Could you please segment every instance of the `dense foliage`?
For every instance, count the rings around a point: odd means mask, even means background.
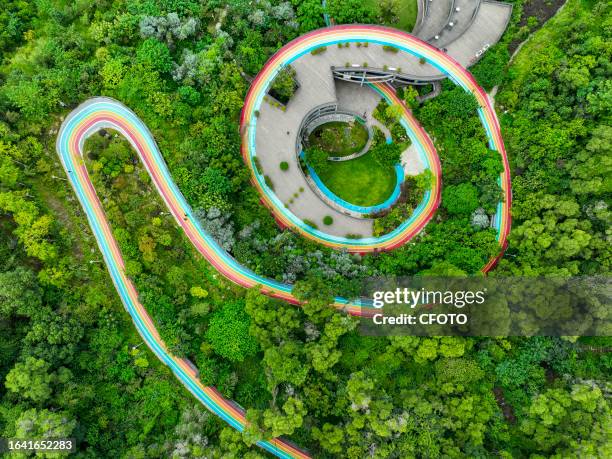
[[[606,43],[609,39],[610,8],[602,3],[581,3],[574,1],[564,7],[577,14],[563,13],[525,45],[508,72],[507,80],[497,97],[501,109],[507,112],[502,120],[507,147],[512,154],[515,223],[511,239],[510,257],[502,265],[503,271],[533,273],[560,272],[570,274],[608,273],[611,268],[610,226],[611,216],[609,207],[612,182],[610,94],[612,90],[610,60],[611,52]]]
[[[407,31],[411,31],[415,23],[417,11],[417,5],[415,1],[411,0],[328,0],[326,11],[331,19],[336,24],[345,24],[354,23],[367,24],[372,23],[381,24],[402,29]]]
[[[78,2],[56,0],[29,2],[8,0],[0,17],[0,437],[75,436],[82,457],[265,457],[254,444],[258,439],[283,434],[319,457],[462,457],[509,456],[609,457],[610,338],[367,338],[356,333],[354,319],[327,307],[332,294],[356,295],[363,278],[374,273],[458,274],[477,271],[497,248],[494,233],[485,228],[499,194],[493,180],[501,164],[487,148],[473,100],[447,82],[441,95],[414,110],[434,139],[443,161],[444,195],[438,215],[414,244],[388,254],[362,258],[316,246],[288,231],[280,231],[251,186],[239,152],[238,116],[249,79],[282,43],[323,24],[321,1],[157,0]],[[610,6],[605,2],[570,0],[561,13],[534,34],[508,67],[509,50],[497,48],[477,66],[477,77],[500,87],[496,96],[514,177],[514,225],[507,254],[494,273],[531,275],[543,273],[610,274]],[[62,116],[84,99],[99,94],[115,97],[134,109],[152,131],[176,181],[207,230],[242,263],[271,278],[296,283],[295,294],[308,303],[300,309],[229,284],[201,258],[175,226],[128,143],[111,131],[88,140],[85,161],[143,302],[171,350],[194,361],[205,384],[212,384],[246,408],[251,425],[242,435],[205,411],[142,343],[113,288],[92,234],[55,154],[55,137]],[[419,176],[409,187],[421,191],[429,178]],[[506,46],[518,32],[511,27],[501,46]]]

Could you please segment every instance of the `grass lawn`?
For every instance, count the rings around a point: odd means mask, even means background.
[[[330,122],[317,127],[309,136],[308,141],[310,146],[317,147],[327,152],[332,156],[346,156],[361,151],[367,143],[368,135],[367,129],[359,122],[350,123],[340,122]]]
[[[417,13],[417,4],[416,0],[400,0],[399,17],[399,23],[395,26],[410,33],[414,27],[416,21]]]
[[[411,32],[416,22],[417,10],[417,0],[396,0],[398,4],[398,22],[386,22],[382,25],[385,25],[403,30],[407,32]],[[379,8],[379,0],[365,0],[365,2],[370,4],[378,10]]]
[[[352,204],[362,206],[370,206],[382,203],[392,194],[396,184],[396,175],[393,167],[381,167],[374,159],[370,152],[359,158],[342,162],[331,162],[324,172],[316,171],[323,183],[337,196]]]

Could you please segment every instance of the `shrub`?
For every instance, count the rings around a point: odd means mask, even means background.
[[[442,197],[442,204],[448,211],[451,215],[469,215],[477,209],[479,205],[478,190],[475,186],[468,182],[464,182],[457,185],[450,185],[443,190]]]
[[[137,60],[155,70],[162,72],[170,72],[172,69],[172,58],[169,50],[166,44],[159,41],[153,38],[149,38],[141,44],[137,51]]]
[[[304,219],[303,222],[307,225],[315,229],[318,229],[318,227],[315,223],[308,219]]]
[[[317,148],[312,148],[306,151],[305,159],[306,163],[312,167],[317,173],[320,173],[328,168],[329,164],[327,159],[328,155],[326,152],[321,149]]]
[[[193,315],[200,316],[206,316],[210,311],[210,305],[207,303],[203,302],[200,302],[193,304],[190,309],[190,311]]]
[[[400,161],[401,153],[401,149],[399,145],[394,143],[390,144],[385,144],[378,145],[371,149],[371,153],[376,161],[382,166],[393,166]]]
[[[472,73],[477,80],[479,84],[489,91],[495,86],[499,84],[503,81],[505,67],[510,57],[509,53],[506,47],[497,45],[488,50],[484,55],[480,62],[471,69]]]
[[[190,292],[191,296],[198,298],[206,298],[208,295],[208,291],[204,289],[200,286],[195,286],[191,287]]]
[[[276,100],[285,104],[289,101],[294,94],[297,88],[297,84],[295,78],[295,71],[290,65],[280,70],[273,81],[270,90],[270,95],[276,99]],[[281,106],[280,102],[277,106]]]
[[[282,171],[287,171],[289,169],[289,165],[288,162],[284,161],[283,161],[281,162],[280,162],[279,166]]]
[[[311,51],[312,56],[313,55],[316,55],[324,53],[326,51],[327,47],[323,46],[324,47],[317,48]]]
[[[323,218],[323,222],[324,224],[329,226],[330,225],[333,223],[333,218],[330,216],[328,215]]]
[[[249,334],[250,320],[249,315],[245,312],[243,303],[239,301],[234,301],[223,305],[222,309],[214,312],[209,324],[206,336],[214,351],[219,355],[233,362],[241,362],[247,357],[254,355],[258,349],[257,341]]]
[[[392,46],[387,45],[383,45],[383,50],[387,52],[396,53],[399,51],[398,49]]]
[[[269,176],[265,175],[264,178],[264,180],[267,186],[272,190],[274,190],[274,186],[272,181]]]

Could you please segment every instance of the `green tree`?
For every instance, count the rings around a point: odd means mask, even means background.
[[[263,363],[265,364],[267,371],[268,386],[271,392],[276,390],[277,386],[282,383],[288,383],[297,388],[303,385],[309,372],[309,368],[305,361],[301,344],[293,340],[291,341],[286,341],[277,346],[266,349],[264,353]]]
[[[470,215],[479,207],[478,192],[476,187],[469,183],[462,183],[458,185],[450,185],[444,188],[442,195],[442,204],[451,215]]]
[[[21,171],[18,165],[22,163],[17,158],[21,157],[18,149],[12,145],[4,143],[0,140],[0,182],[5,186],[10,188],[14,187],[21,175]]]
[[[478,82],[485,90],[490,91],[496,86],[502,84],[505,73],[505,69],[510,57],[507,46],[502,43],[500,43],[487,50],[481,60],[476,64],[470,70]]]
[[[42,292],[39,286],[36,278],[33,272],[22,267],[19,267],[14,270],[0,273],[0,313],[3,318],[10,318],[15,313],[24,316],[31,316],[38,310],[42,304]]]
[[[239,362],[250,356],[254,355],[257,351],[257,342],[249,334],[250,320],[244,309],[244,303],[237,301],[225,303],[220,310],[213,313],[209,325],[206,336],[216,353],[226,358],[231,361]]]
[[[306,32],[324,26],[323,17],[324,12],[322,2],[315,0],[307,0],[298,2],[293,0],[293,4],[297,3],[296,7],[297,11],[297,18],[300,25],[300,32]]]
[[[322,448],[329,453],[340,453],[343,451],[344,435],[343,429],[328,423],[325,423],[321,429],[314,427],[313,430],[313,438],[318,440]]]
[[[50,397],[53,389],[52,385],[55,379],[55,375],[50,372],[50,365],[43,360],[32,357],[27,357],[25,361],[21,363],[17,363],[6,376],[5,386],[9,390],[33,401],[39,403],[47,401]]]
[[[399,145],[395,143],[384,143],[377,145],[371,149],[370,153],[374,158],[381,166],[388,167],[392,167],[400,162],[401,153],[401,149]]]
[[[243,434],[243,438],[247,443],[252,444],[262,439],[268,439],[279,436],[292,434],[296,428],[301,427],[304,418],[306,414],[306,410],[302,401],[294,397],[289,397],[283,405],[281,410],[277,408],[262,410],[247,410],[247,422],[249,423]]]
[[[385,114],[385,118],[392,123],[396,123],[401,117],[403,113],[403,109],[401,105],[397,104],[387,106],[384,113]]]
[[[378,5],[380,13],[380,17],[381,21],[385,24],[396,24],[399,20],[400,9],[401,7],[399,0],[381,0]]]
[[[417,90],[412,86],[406,86],[408,87],[404,88],[404,93],[403,98],[405,102],[408,107],[413,109],[417,108],[419,104],[417,99],[418,95],[419,95]]]
[[[593,129],[591,138],[586,145],[585,149],[580,151],[570,160],[568,170],[572,180],[570,185],[572,192],[578,195],[591,194],[599,195],[612,191],[612,127],[604,125],[600,125]]]
[[[267,57],[265,51],[263,44],[263,39],[260,33],[255,30],[249,30],[246,34],[245,39],[240,42],[237,52],[238,58],[246,73],[253,75],[257,74],[261,68],[265,63]]]
[[[305,160],[308,165],[314,169],[316,173],[321,173],[329,168],[328,155],[325,151],[319,148],[311,147],[306,150],[305,156]]]
[[[280,101],[286,104],[291,98],[295,92],[296,87],[295,76],[295,70],[291,66],[287,66],[281,69],[272,82],[271,89]]]
[[[607,432],[611,422],[609,402],[605,399],[599,387],[586,384],[574,384],[570,393],[562,389],[548,389],[541,394],[534,397],[528,409],[527,415],[520,425],[521,431],[526,435],[525,442],[532,443],[536,449],[547,454],[563,456],[590,456],[599,457],[606,456],[610,451],[609,438]]]
[[[311,320],[317,324],[321,324],[327,321],[334,313],[333,309],[329,307],[333,300],[332,291],[329,284],[325,280],[318,276],[313,274],[306,279],[295,283],[292,290],[292,294],[303,303],[302,308],[304,312]]]
[[[23,244],[28,254],[38,258],[43,261],[49,261],[55,258],[57,254],[57,250],[48,239],[53,222],[52,218],[49,214],[40,215],[38,208],[35,204],[25,199],[25,193],[20,191],[0,193],[0,209],[11,213],[15,222],[17,223],[17,227],[14,232]]]
[[[46,409],[39,410],[35,409],[30,409],[21,413],[15,424],[15,437],[20,438],[55,439],[60,438],[67,438],[71,436],[77,424],[65,411],[53,412]]]
[[[41,76],[31,79],[22,79],[14,78],[2,88],[2,92],[14,106],[18,108],[26,120],[32,123],[40,123],[59,103],[59,96],[57,88],[45,87],[41,81]]]
[[[329,0],[327,3],[327,12],[334,21],[339,24],[348,24],[355,23],[368,24],[375,23],[377,18],[377,11],[373,4],[359,0]]]
[[[149,38],[141,44],[137,51],[137,57],[138,61],[155,70],[162,72],[169,72],[172,68],[172,59],[167,45],[153,38]]]
[[[250,317],[251,326],[250,330],[250,334],[256,337],[258,341],[264,350],[274,344],[279,344],[288,340],[292,333],[300,328],[301,324],[299,318],[299,313],[297,309],[282,302],[273,300],[259,292],[256,287],[248,291],[246,298],[245,310]]]

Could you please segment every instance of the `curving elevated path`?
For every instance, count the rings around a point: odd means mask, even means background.
[[[241,116],[242,148],[243,157],[251,172],[252,182],[259,192],[265,205],[272,211],[279,224],[319,243],[336,248],[346,248],[349,252],[364,253],[380,250],[390,250],[404,244],[420,230],[433,213],[437,204],[435,190],[428,196],[426,205],[415,218],[405,222],[393,231],[378,238],[353,239],[325,233],[306,225],[291,209],[287,208],[275,192],[266,185],[264,175],[255,165],[255,156],[262,163],[270,161],[268,168],[277,168],[278,160],[292,160],[294,139],[282,135],[284,128],[275,134],[272,130],[276,123],[258,117],[263,99],[271,83],[282,68],[295,63],[303,65],[305,61],[299,58],[308,57],[311,61],[323,58],[319,65],[319,72],[327,72],[334,61],[329,61],[330,56],[335,56],[338,43],[371,43],[368,48],[352,46],[349,50],[369,50],[374,57],[390,58],[388,53],[382,50],[382,46],[390,46],[401,49],[402,53],[390,54],[394,59],[406,55],[425,59],[428,66],[444,71],[446,75],[465,90],[473,93],[480,104],[479,115],[489,138],[490,147],[502,154],[505,169],[501,185],[504,195],[504,200],[497,212],[498,238],[503,244],[509,228],[509,219],[501,217],[510,205],[510,181],[503,143],[494,109],[486,93],[480,88],[467,70],[447,54],[413,36],[397,30],[379,26],[356,25],[352,26],[337,26],[312,32],[296,39],[277,52],[268,62],[253,82],[247,95]],[[427,145],[430,140],[418,125],[411,126],[408,115],[404,122],[407,131],[417,133],[416,144]],[[332,91],[328,92],[329,82],[319,94],[319,98],[300,110],[305,113],[315,105],[331,101]],[[278,111],[278,121],[293,119],[293,132],[301,119],[288,108],[286,113]],[[390,87],[380,84],[376,86],[401,104]],[[269,143],[272,138],[286,141],[278,146],[276,151],[270,152]],[[437,156],[428,161],[434,176],[440,175],[436,168]],[[314,56],[309,54],[314,50],[325,46],[328,51]],[[323,80],[334,82],[330,77]],[[308,68],[317,67],[309,63]],[[266,131],[271,137],[263,136]],[[266,130],[262,133],[260,125]],[[329,98],[322,102],[323,97]]]
[[[223,275],[237,284],[248,288],[257,287],[267,294],[298,305],[297,299],[291,294],[292,286],[259,276],[237,262],[218,245],[193,216],[192,210],[173,180],[152,135],[143,122],[129,109],[117,101],[107,98],[92,98],[76,108],[63,122],[57,137],[56,148],[68,178],[85,212],[115,287],[142,338],[163,363],[167,365],[186,388],[205,406],[239,431],[245,429],[245,411],[233,402],[222,397],[215,388],[203,386],[198,377],[198,372],[188,360],[173,355],[165,345],[147,312],[139,301],[134,285],[125,272],[125,264],[82,157],[84,140],[101,129],[114,129],[126,137],[138,154],[158,192],[180,228],[198,251]],[[447,56],[418,39],[402,32],[375,26],[350,26],[315,31],[286,45],[269,62],[255,81],[246,100],[242,116],[243,133],[245,140],[243,151],[248,166],[253,173],[253,161],[247,143],[251,131],[246,125],[252,120],[253,112],[261,101],[267,85],[285,62],[317,45],[340,39],[369,39],[393,44],[427,59],[446,71],[463,88],[475,94],[481,104],[480,115],[489,136],[491,146],[503,156],[505,169],[499,180],[506,197],[498,211],[498,239],[503,249],[510,226],[510,180],[507,161],[495,113],[485,93],[477,86],[468,72]],[[257,443],[261,447],[280,458],[305,458],[310,456],[286,440],[278,438]],[[336,298],[333,306],[354,315],[367,315],[373,310],[369,305]],[[487,272],[495,262],[497,256],[482,269]],[[395,97],[391,88],[381,88],[390,97]],[[258,176],[253,175],[254,184],[261,186]]]

